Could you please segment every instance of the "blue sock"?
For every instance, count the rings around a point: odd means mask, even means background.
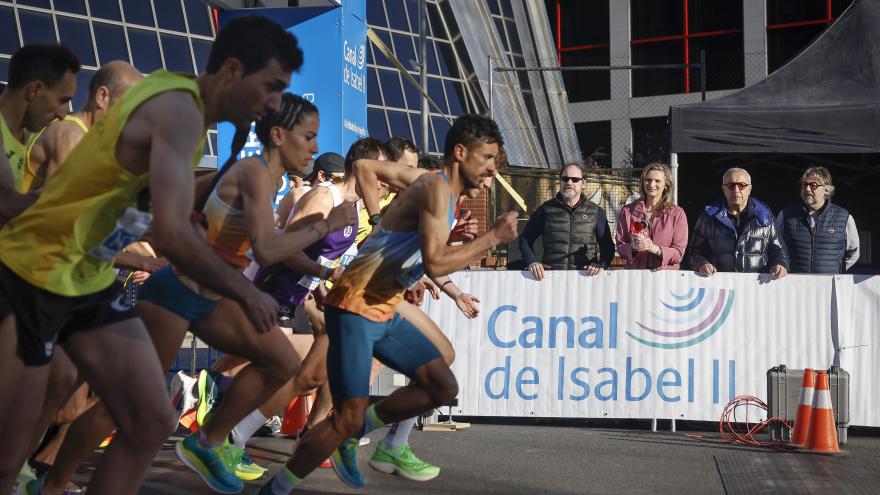
[[[371,431],[385,426],[385,424],[378,416],[375,410],[375,405],[371,405],[366,409],[362,428],[353,436],[356,438],[361,438]]]

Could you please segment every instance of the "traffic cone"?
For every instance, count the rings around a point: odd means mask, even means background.
[[[797,447],[803,447],[806,443],[809,430],[815,384],[815,373],[813,369],[807,368],[804,373],[798,406],[793,430],[790,445]]]
[[[295,397],[286,408],[282,424],[281,433],[288,436],[294,436],[305,427],[315,395]]]
[[[806,451],[811,453],[836,455],[841,453],[838,442],[837,429],[834,419],[827,371],[818,371],[815,390],[812,405],[812,411],[806,447]]]

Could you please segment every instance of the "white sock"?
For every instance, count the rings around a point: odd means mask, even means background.
[[[244,448],[247,442],[259,428],[265,424],[268,419],[261,413],[259,409],[256,409],[247,416],[236,425],[231,432],[232,441],[237,448]]]
[[[298,485],[303,481],[296,476],[285,466],[283,466],[281,471],[278,472],[270,481],[267,486],[269,495],[287,495]]]
[[[416,418],[414,417],[392,424],[385,437],[382,443],[386,450],[392,450],[400,447],[408,443],[409,436],[416,422]]]

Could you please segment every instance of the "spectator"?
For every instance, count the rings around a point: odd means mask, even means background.
[[[642,170],[640,181],[640,199],[623,207],[618,217],[616,232],[616,241],[618,254],[625,259],[627,269],[679,269],[687,245],[688,235],[688,225],[684,210],[673,203],[674,187],[671,171],[666,165],[659,163],[651,163]]]
[[[564,270],[586,269],[587,275],[593,276],[603,271],[610,263],[614,255],[614,244],[604,210],[593,202],[589,201],[583,193],[584,186],[583,169],[580,164],[568,164],[560,172],[560,191],[555,197],[545,202],[532,214],[519,238],[519,249],[529,270],[537,280],[542,280],[545,269]],[[535,261],[534,243],[538,236],[543,236],[544,251],[541,262]]]
[[[384,144],[389,153],[387,161],[395,162],[413,167],[417,167],[419,162],[419,149],[411,140],[401,137],[393,137]]]
[[[338,183],[344,179],[344,164],[345,160],[341,155],[332,152],[328,152],[320,155],[314,162],[312,172],[305,180],[313,186],[326,182]]]
[[[784,246],[778,237],[770,208],[765,204],[749,196],[752,188],[751,176],[742,168],[730,168],[723,176],[722,186],[723,198],[714,204],[707,206],[696,222],[692,242],[692,265],[697,272],[710,276],[718,271],[727,272],[769,272],[774,280],[787,275],[788,261]]]
[[[792,273],[814,273],[837,274],[847,270],[855,264],[859,257],[859,236],[854,220],[847,210],[829,201],[835,190],[830,172],[823,166],[816,166],[806,169],[799,182],[802,203],[789,206],[781,211],[776,219],[776,229],[787,247]]]

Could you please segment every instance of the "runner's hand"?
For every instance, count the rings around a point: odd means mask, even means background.
[[[468,319],[472,319],[479,315],[479,309],[477,305],[480,301],[479,299],[471,294],[463,293],[455,298],[455,303],[461,311]]]
[[[326,280],[332,283],[336,283],[341,277],[344,272],[346,267],[341,265],[337,265],[331,272]]]
[[[422,281],[426,289],[431,295],[434,300],[439,300],[441,293],[440,288],[427,278],[423,278]]]
[[[355,202],[345,201],[332,209],[328,215],[327,220],[330,232],[334,232],[347,226],[357,225],[358,219],[358,213]]]
[[[419,306],[423,303],[425,289],[425,285],[420,280],[410,288],[405,291],[404,296],[405,300],[411,304]]]
[[[462,209],[458,221],[455,226],[450,235],[449,242],[467,242],[472,240],[477,236],[478,230],[478,220],[472,217],[471,211],[466,209]]]
[[[276,325],[278,314],[278,304],[274,298],[268,294],[252,286],[252,290],[248,291],[241,304],[242,308],[258,333],[267,333]]]
[[[517,238],[518,234],[517,227],[518,213],[514,211],[510,211],[499,217],[492,226],[491,230],[496,237],[496,242],[497,244],[510,242]]]

